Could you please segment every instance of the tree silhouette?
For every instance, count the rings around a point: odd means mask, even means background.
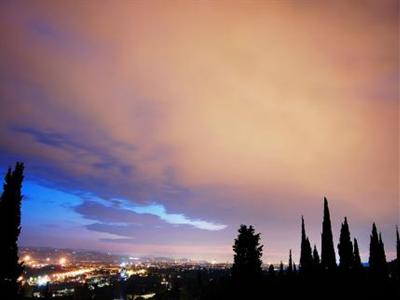
[[[398,226],[396,226],[396,259],[396,272],[399,279],[400,277],[400,240],[399,235]]]
[[[14,170],[9,168],[4,179],[3,192],[0,199],[0,234],[1,238],[0,251],[0,288],[2,295],[6,297],[6,299],[17,299],[18,287],[17,279],[22,273],[23,268],[21,263],[19,263],[18,250],[18,239],[21,229],[20,225],[21,223],[21,206],[22,196],[21,191],[23,178],[24,164],[17,162]]]
[[[386,277],[386,259],[384,249],[384,247],[380,233],[378,237],[378,233],[377,228],[375,223],[373,223],[372,230],[370,238],[370,248],[369,265],[370,271],[372,276],[379,277]]]
[[[287,272],[288,274],[292,274],[293,270],[293,266],[292,253],[291,248],[289,251],[289,258]]]
[[[361,270],[363,268],[362,265],[362,264],[359,251],[358,243],[356,238],[354,238],[354,255],[353,253],[354,259],[354,269],[357,270]]]
[[[326,197],[324,197],[324,211],[322,231],[321,240],[322,241],[321,248],[321,266],[326,270],[330,270],[336,268],[336,261],[334,248],[332,231],[331,227],[330,214],[328,204]]]
[[[379,249],[378,251],[379,245],[379,240],[377,230],[375,223],[373,223],[371,236],[370,237],[370,247],[369,266],[371,270],[372,270],[377,268],[379,261]]]
[[[385,253],[384,244],[382,239],[382,235],[380,231],[379,236],[379,256],[381,265],[384,267],[384,271],[386,269],[387,265],[386,255]]]
[[[300,271],[305,274],[310,272],[312,270],[313,262],[311,246],[308,237],[306,236],[304,220],[303,216],[302,215],[301,222],[302,220],[301,243],[300,264]]]
[[[352,241],[347,216],[342,220],[339,239],[337,246],[340,262],[338,268],[336,264],[328,201],[324,197],[324,215],[322,229],[321,259],[315,244],[312,249],[306,233],[304,217],[301,218],[301,237],[300,266],[294,262],[291,248],[289,251],[287,267],[280,262],[279,269],[276,273],[272,264],[268,266],[268,271],[264,271],[265,276],[259,276],[261,272],[261,247],[259,243],[259,234],[255,234],[252,226],[241,225],[234,247],[235,255],[232,270],[232,285],[221,285],[221,296],[206,299],[323,299],[397,299],[400,294],[399,273],[400,239],[398,230],[396,226],[396,238],[397,260],[387,263],[382,235],[377,229],[376,224],[372,225],[370,248],[369,267],[364,268],[361,261],[359,245],[355,237]],[[308,276],[302,276],[306,270],[310,271]],[[225,289],[232,286],[232,291]],[[245,253],[253,253],[251,256]],[[252,279],[258,277],[257,281]]]
[[[397,255],[396,254],[398,264],[400,264],[400,240],[399,235],[398,226],[396,226],[396,251],[397,249],[396,253]]]
[[[270,264],[268,269],[268,273],[270,276],[274,276],[275,274],[275,270],[273,265],[271,264]]]
[[[316,245],[314,245],[313,254],[313,266],[314,270],[318,270],[320,266],[320,258],[317,250]]]
[[[263,245],[260,244],[260,233],[256,234],[254,229],[251,225],[248,227],[245,225],[241,225],[238,231],[239,232],[238,236],[235,240],[233,247],[234,253],[234,263],[232,267],[232,276],[235,280],[244,281],[249,281],[254,280],[260,277],[262,273],[261,264],[262,266],[261,256],[262,258],[262,251]]]
[[[350,233],[348,224],[347,219],[347,217],[345,217],[341,227],[338,249],[340,260],[340,261],[339,265],[342,270],[348,270],[352,268],[354,263],[353,245],[351,241]]]

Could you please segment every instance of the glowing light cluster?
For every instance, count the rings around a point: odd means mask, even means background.
[[[77,270],[60,273],[56,273],[52,275],[52,277],[53,281],[57,281],[62,280],[68,277],[74,277],[78,276],[91,272],[95,270],[94,268],[86,268],[82,269],[79,269]]]
[[[96,268],[83,268],[81,269],[59,273],[55,273],[50,275],[46,275],[35,277],[30,277],[28,280],[28,284],[31,285],[36,285],[41,286],[45,285],[49,282],[58,282],[66,280],[64,279],[80,276],[87,273],[93,272]]]
[[[61,257],[59,260],[59,264],[63,266],[64,265],[68,262],[67,261],[65,257]]]
[[[142,276],[147,274],[147,270],[145,269],[140,269],[138,270],[127,270],[126,273],[128,276],[137,275]]]
[[[47,284],[49,281],[50,283],[50,279],[48,275],[43,275],[45,276],[39,276],[37,279],[37,285],[39,286],[43,286]]]

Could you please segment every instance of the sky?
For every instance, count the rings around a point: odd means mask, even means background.
[[[103,1],[99,2],[57,1],[0,1],[0,170],[3,174],[19,159],[26,164],[23,193],[21,245],[90,249],[124,254],[180,257],[232,262],[232,245],[240,224],[252,224],[261,235],[265,264],[286,261],[291,248],[296,262],[299,258],[301,215],[305,218],[307,234],[319,250],[324,196],[328,197],[336,248],[341,221],[347,216],[352,234],[359,242],[362,259],[367,260],[371,224],[375,221],[382,234],[389,260],[395,256],[395,228],[399,220],[399,1],[292,1]]]

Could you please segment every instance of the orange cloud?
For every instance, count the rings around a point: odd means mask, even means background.
[[[104,156],[77,156],[68,148],[49,147],[33,142],[29,150],[23,147],[26,141],[21,135],[16,141],[9,134],[9,124],[25,122],[26,126],[68,134],[81,134],[86,141],[135,169],[135,178],[114,169],[111,174],[125,183],[124,190],[134,181],[152,183],[161,189],[172,182],[198,194],[181,201],[166,200],[165,205],[178,213],[179,207],[197,215],[203,204],[211,216],[217,207],[225,224],[228,214],[222,210],[234,202],[232,226],[240,222],[240,207],[253,207],[243,219],[273,206],[280,213],[286,209],[300,215],[299,209],[319,207],[318,199],[325,195],[334,199],[338,213],[351,215],[360,222],[398,220],[399,178],[398,81],[398,5],[397,1],[331,2],[252,2],[234,3],[230,1],[187,3],[177,2],[155,2],[77,4],[48,2],[4,5],[1,34],[5,37],[4,63],[8,72],[4,103],[13,108],[2,114],[1,133],[7,151],[42,156],[57,163],[74,174],[92,175],[100,180],[109,177],[97,173],[92,164],[100,163]],[[15,87],[22,82],[43,92],[39,95],[15,93]],[[144,193],[151,196],[152,188]]]

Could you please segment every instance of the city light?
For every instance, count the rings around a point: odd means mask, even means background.
[[[85,269],[80,269],[66,272],[62,273],[57,273],[52,275],[53,279],[53,281],[56,280],[62,280],[69,277],[75,277],[87,273],[91,272],[95,270],[94,268],[83,268]]]
[[[37,285],[39,286],[43,286],[47,284],[50,280],[51,279],[47,276],[49,275],[45,275],[43,276],[39,276],[37,280]]]
[[[121,256],[117,259],[110,259],[106,257],[102,253],[84,252],[73,252],[68,250],[52,249],[24,249],[21,255],[21,259],[29,256],[29,261],[23,275],[18,280],[22,286],[26,284],[26,288],[33,289],[33,294],[37,297],[42,297],[46,289],[42,288],[48,286],[51,293],[52,297],[71,296],[81,286],[86,285],[91,292],[96,292],[97,288],[108,287],[113,287],[116,282],[120,281],[129,282],[128,278],[135,278],[143,277],[139,280],[147,280],[144,278],[154,276],[158,277],[159,288],[166,290],[170,290],[173,286],[174,278],[180,280],[184,277],[185,270],[191,272],[205,270],[211,268],[220,272],[224,272],[225,266],[220,266],[217,262],[214,266],[211,262],[200,265],[198,262],[188,260],[170,259],[144,259],[132,256],[130,257]],[[149,286],[148,294],[143,294],[142,297],[146,296],[154,295],[153,286]]]
[[[65,265],[67,261],[65,257],[61,257],[59,260],[59,264],[63,266],[64,265]]]

